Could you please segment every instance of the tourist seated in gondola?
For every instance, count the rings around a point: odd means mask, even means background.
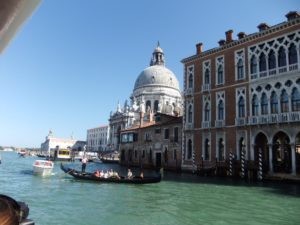
[[[131,169],[128,169],[127,177],[128,179],[132,179],[133,177],[133,175]]]
[[[94,174],[96,177],[100,177],[100,171],[97,169]]]
[[[104,177],[104,173],[102,169],[100,172],[100,177]]]
[[[109,177],[108,171],[106,171],[105,173],[104,171],[104,176],[102,177],[107,178]]]
[[[108,172],[108,177],[113,177],[114,172],[113,171],[111,168]]]
[[[113,178],[120,179],[120,177],[117,171],[114,171],[113,174],[112,178],[113,176]]]

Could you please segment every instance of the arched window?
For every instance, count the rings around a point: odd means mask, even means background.
[[[238,117],[245,117],[245,102],[243,97],[240,97],[238,103]]]
[[[256,95],[254,95],[252,99],[252,116],[258,116],[259,104],[258,99]]]
[[[288,56],[289,60],[289,64],[291,64],[289,65],[297,63],[297,53],[296,46],[292,43],[289,48]]]
[[[269,70],[275,69],[276,67],[276,61],[275,54],[273,50],[272,49],[269,53],[268,58],[268,62]]]
[[[210,121],[210,111],[209,104],[207,103],[205,104],[204,117],[204,121]]]
[[[205,152],[204,159],[205,160],[209,160],[210,158],[210,143],[209,139],[206,139],[205,141],[205,145],[204,149],[205,147],[205,151],[204,154]]]
[[[261,114],[264,115],[268,114],[268,101],[267,97],[265,93],[263,93],[261,97]]]
[[[157,112],[158,110],[159,101],[157,100],[155,100],[154,105],[154,112]]]
[[[289,110],[289,106],[288,108],[289,102],[289,100],[288,95],[286,91],[287,90],[283,90],[281,94],[280,100],[281,104],[281,111],[282,113],[284,112],[288,112]]]
[[[278,113],[278,99],[277,94],[273,91],[271,95],[270,103],[271,105],[271,113],[274,114]]]
[[[253,74],[257,73],[257,60],[255,56],[253,55],[251,59],[250,66],[250,73]]]
[[[193,88],[193,75],[191,72],[189,75],[188,84],[188,88]]]
[[[217,81],[218,84],[223,84],[223,66],[220,65],[218,68]]]
[[[205,72],[204,82],[205,84],[209,84],[210,82],[210,73],[209,69],[206,69]]]
[[[278,66],[281,67],[286,66],[286,53],[284,48],[282,46],[279,50],[278,55]]]
[[[292,92],[291,100],[292,106],[292,111],[300,111],[300,96],[299,92],[297,88],[294,88]]]
[[[259,58],[259,70],[260,72],[265,71],[266,71],[266,58],[264,53],[261,53],[260,57]]]
[[[188,141],[188,147],[187,151],[188,149],[187,155],[187,159],[191,159],[192,157],[192,141],[190,138]]]
[[[241,79],[245,78],[244,77],[244,69],[243,60],[241,59],[239,59],[237,66],[237,76],[238,80]]]
[[[226,158],[225,157],[224,152],[225,154],[224,149],[224,143],[223,138],[220,138],[218,144],[218,148],[219,160],[222,161]]]
[[[149,99],[146,103],[146,111],[151,110],[151,101]]]
[[[189,105],[188,112],[188,123],[192,123],[192,118],[193,114],[192,109],[192,105]]]
[[[224,120],[224,104],[222,100],[220,100],[218,106],[218,120]]]

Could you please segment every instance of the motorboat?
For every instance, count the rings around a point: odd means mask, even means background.
[[[33,165],[33,173],[36,175],[40,175],[45,176],[50,175],[52,174],[53,166],[54,168],[54,163],[52,161],[46,160],[36,160]]]

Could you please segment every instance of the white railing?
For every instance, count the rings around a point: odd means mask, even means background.
[[[194,124],[192,123],[186,123],[185,126],[185,130],[192,130],[194,128]]]
[[[216,120],[215,123],[215,127],[220,128],[220,127],[224,127],[225,125],[225,120]]]
[[[280,67],[279,67],[265,71],[263,71],[258,74],[259,73],[255,73],[251,74],[251,80],[254,80],[260,78],[258,77],[263,78],[273,76],[283,73],[285,73],[291,71],[298,71],[300,68],[298,63],[294,63],[294,64],[284,66]]]
[[[210,128],[211,126],[211,122],[209,121],[203,121],[202,124],[202,128]]]
[[[289,65],[289,71],[293,71],[298,70],[298,64],[297,63]]]
[[[193,88],[187,88],[185,91],[185,95],[188,96],[192,95],[194,91]]]
[[[279,67],[278,70],[279,73],[282,73],[287,72],[287,66],[282,66],[284,67]]]
[[[247,125],[247,118],[235,118],[235,125],[238,126],[242,126]]]
[[[249,123],[250,125],[263,124],[283,123],[295,122],[299,122],[300,120],[300,112],[291,112],[287,113],[284,113],[267,115],[257,116],[253,116],[249,117]],[[241,118],[236,118],[236,125],[238,125],[239,120],[238,122],[237,120]]]
[[[209,91],[211,89],[211,85],[209,84],[203,84],[202,87],[202,92],[207,91]]]

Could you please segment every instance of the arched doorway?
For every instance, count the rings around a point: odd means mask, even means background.
[[[267,173],[269,169],[269,155],[268,144],[268,140],[264,133],[260,133],[256,136],[255,141],[254,154],[254,158],[257,165],[258,171],[259,169],[259,152],[261,152],[262,168],[263,174]]]
[[[300,132],[299,132],[296,137],[295,141],[295,145],[296,161],[296,170],[297,174],[300,174]]]
[[[273,158],[274,172],[281,173],[291,173],[292,164],[291,163],[291,153],[290,140],[288,136],[283,132],[279,131],[273,138]]]

